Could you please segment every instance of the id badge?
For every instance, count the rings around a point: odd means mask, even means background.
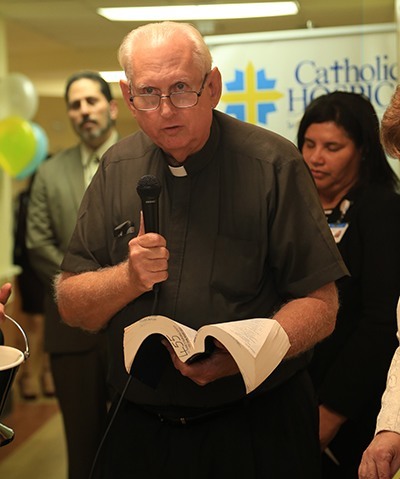
[[[334,239],[336,243],[339,243],[343,237],[349,225],[349,223],[330,223],[329,226],[333,235]]]

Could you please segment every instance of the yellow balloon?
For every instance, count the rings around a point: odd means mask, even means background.
[[[36,140],[33,128],[28,120],[15,116],[11,116],[0,121],[0,166],[11,176],[16,176],[27,166],[35,154],[36,146]]]

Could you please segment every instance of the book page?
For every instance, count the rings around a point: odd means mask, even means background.
[[[284,330],[276,320],[265,318],[255,318],[249,319],[210,325],[200,328],[199,334],[203,335],[207,332],[217,338],[228,350],[237,364],[243,378],[247,393],[251,392],[263,382],[279,364],[288,350],[290,346],[289,338]]]
[[[158,315],[146,317],[126,327],[124,331],[124,351],[126,368],[130,368],[137,351],[144,340],[149,336],[153,334],[160,334],[167,338],[179,358],[184,361],[193,354],[193,340],[196,334],[196,331],[188,327],[166,317]]]
[[[212,325],[215,327],[222,329],[228,333],[247,349],[253,357],[256,357],[264,343],[266,338],[271,330],[276,327],[276,321],[274,320],[263,318],[254,318],[254,319],[229,322]]]
[[[196,334],[196,331],[173,322],[172,326],[173,330],[169,330],[165,335],[168,340],[174,349],[176,355],[183,361],[188,357],[193,354],[193,340]]]

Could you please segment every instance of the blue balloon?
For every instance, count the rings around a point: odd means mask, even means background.
[[[41,162],[45,160],[48,154],[48,139],[46,133],[37,123],[29,122],[33,130],[36,142],[35,148],[35,152],[31,160],[28,164],[15,178],[18,180],[22,180],[33,174],[39,166]]]

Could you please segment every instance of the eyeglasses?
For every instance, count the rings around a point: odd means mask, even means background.
[[[182,109],[194,107],[197,103],[203,91],[208,74],[208,72],[205,76],[199,91],[191,91],[193,90],[173,92],[168,95],[152,94],[143,94],[132,96],[132,103],[135,108],[140,111],[153,111],[159,108],[162,98],[169,98],[174,107]]]

